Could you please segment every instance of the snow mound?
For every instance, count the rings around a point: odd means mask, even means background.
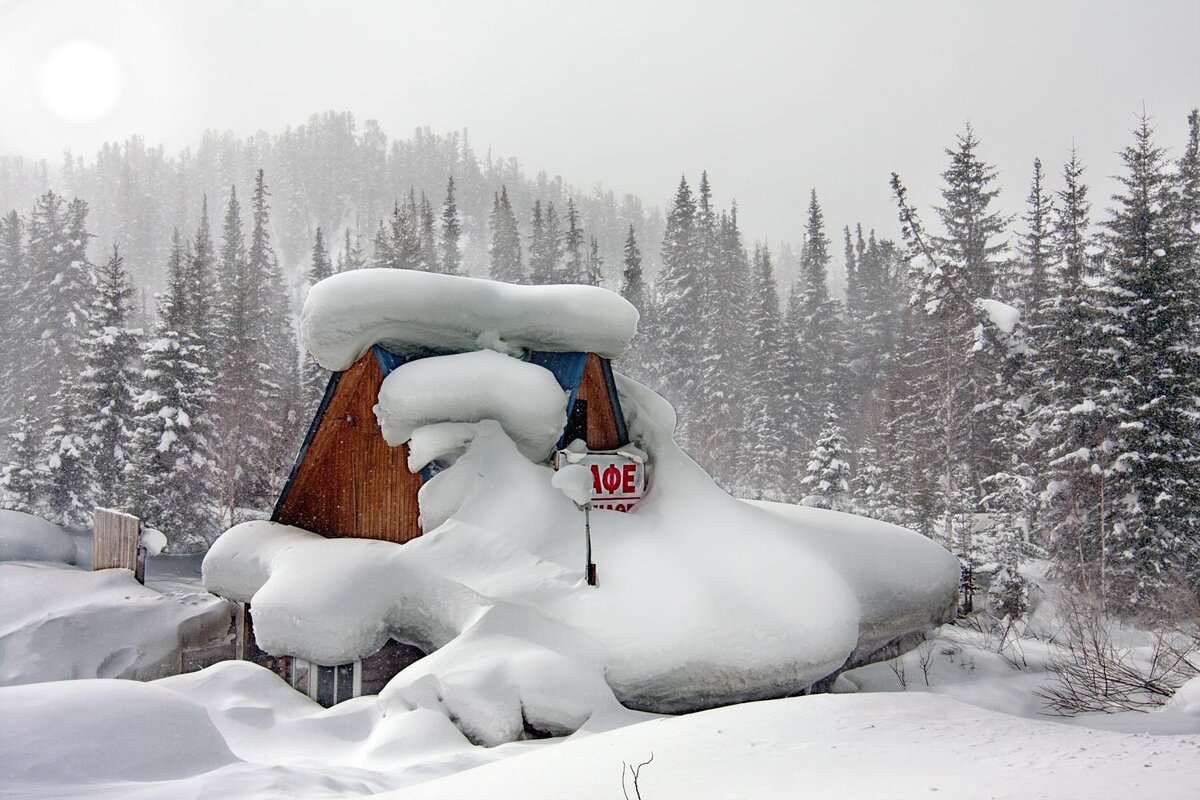
[[[563,733],[610,707],[614,698],[632,709],[677,712],[796,693],[848,666],[864,662],[890,644],[929,630],[952,616],[958,589],[958,562],[929,539],[888,524],[837,512],[741,502],[725,494],[672,440],[675,415],[666,400],[619,375],[618,389],[632,437],[647,453],[653,487],[635,513],[592,512],[592,545],[600,585],[586,586],[583,514],[556,485],[550,467],[529,461],[497,422],[443,423],[413,431],[425,458],[449,450],[455,459],[422,487],[419,496],[424,536],[402,545],[379,541],[333,539],[268,522],[243,523],[220,536],[203,563],[204,583],[212,591],[254,604],[258,640],[271,652],[297,655],[322,664],[339,664],[370,654],[391,637],[434,653],[399,675],[379,699],[385,708],[438,707],[474,741],[492,744],[518,736],[518,724]]]
[[[975,306],[984,313],[992,324],[1006,335],[1012,335],[1020,320],[1020,311],[1014,307],[995,299],[976,299]]]
[[[489,350],[418,359],[397,367],[384,380],[374,409],[386,441],[394,447],[411,439],[415,429],[433,423],[478,422],[485,419],[495,419],[527,458],[538,461],[545,460],[553,450],[566,423],[567,396],[549,369]]]
[[[40,518],[26,513],[10,510],[0,510],[0,561],[49,561],[73,564],[76,559],[76,547],[71,537],[58,526]]]
[[[161,593],[137,583],[130,570],[86,571],[62,565],[25,563],[1,563],[0,568],[0,686],[80,678],[115,678],[152,679],[178,671],[180,654],[185,647],[207,644],[227,632],[231,620],[229,604],[207,594]]]
[[[334,275],[311,287],[303,308],[300,326],[303,345],[325,369],[344,371],[374,344],[381,344],[398,354],[493,349],[513,353],[525,349],[561,352],[592,352],[614,359],[628,350],[638,322],[638,311],[619,295],[598,287],[579,285],[533,286],[508,284],[480,279],[393,269],[363,269]]]

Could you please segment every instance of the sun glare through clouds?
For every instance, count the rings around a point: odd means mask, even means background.
[[[41,68],[39,85],[42,101],[50,111],[65,121],[75,123],[90,122],[103,117],[113,109],[120,97],[122,79],[120,65],[111,50],[94,42],[72,41],[55,48],[46,59]]]

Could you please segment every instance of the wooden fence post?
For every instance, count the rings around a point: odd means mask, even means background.
[[[93,570],[116,568],[125,568],[134,571],[135,577],[140,583],[145,583],[145,572],[146,550],[140,543],[141,523],[138,517],[113,509],[95,508],[94,513]]]

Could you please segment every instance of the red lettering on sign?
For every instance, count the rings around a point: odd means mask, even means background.
[[[610,494],[615,492],[621,487],[621,472],[616,466],[611,464],[603,471],[602,480],[604,490]]]
[[[623,479],[622,492],[629,495],[635,491],[634,481],[636,468],[635,464],[630,463],[623,465]]]
[[[602,493],[600,472],[598,464],[591,464],[591,470],[593,478],[593,494],[598,494]]]

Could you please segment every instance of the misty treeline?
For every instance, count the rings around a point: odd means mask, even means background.
[[[1026,601],[1021,560],[1048,556],[1065,581],[1125,609],[1156,611],[1174,589],[1200,586],[1200,314],[1198,116],[1192,112],[1187,140],[1170,159],[1144,120],[1123,152],[1122,191],[1095,210],[1081,159],[1048,169],[1034,160],[1024,213],[1010,219],[997,210],[998,178],[969,127],[948,149],[938,208],[913,208],[898,175],[892,178],[903,238],[895,243],[859,226],[827,226],[816,191],[810,193],[799,252],[744,242],[736,205],[718,209],[706,174],[694,189],[682,178],[664,216],[600,191],[585,196],[557,182],[525,180],[515,162],[476,158],[465,140],[422,133],[390,147],[371,123],[359,134],[348,115],[322,115],[294,132],[242,141],[209,134],[199,150],[170,159],[136,141],[103,150],[93,165],[68,157],[59,184],[89,203],[47,191],[48,171],[0,161],[0,197],[42,192],[25,217],[13,210],[0,225],[1,419],[9,438],[3,503],[73,523],[83,523],[92,505],[125,505],[168,532],[178,549],[203,547],[225,524],[271,507],[328,376],[297,350],[293,316],[302,287],[336,271],[374,265],[482,275],[518,282],[590,282],[620,290],[642,313],[639,337],[619,368],[664,393],[679,410],[678,438],[689,452],[734,494],[848,510],[906,525],[940,541],[961,558],[966,576],[993,570],[1003,612],[1020,613]],[[119,245],[95,266],[88,260],[89,225]],[[161,287],[155,316],[141,314],[131,285]],[[249,234],[237,191],[247,187]],[[844,298],[829,289],[840,270]]]

